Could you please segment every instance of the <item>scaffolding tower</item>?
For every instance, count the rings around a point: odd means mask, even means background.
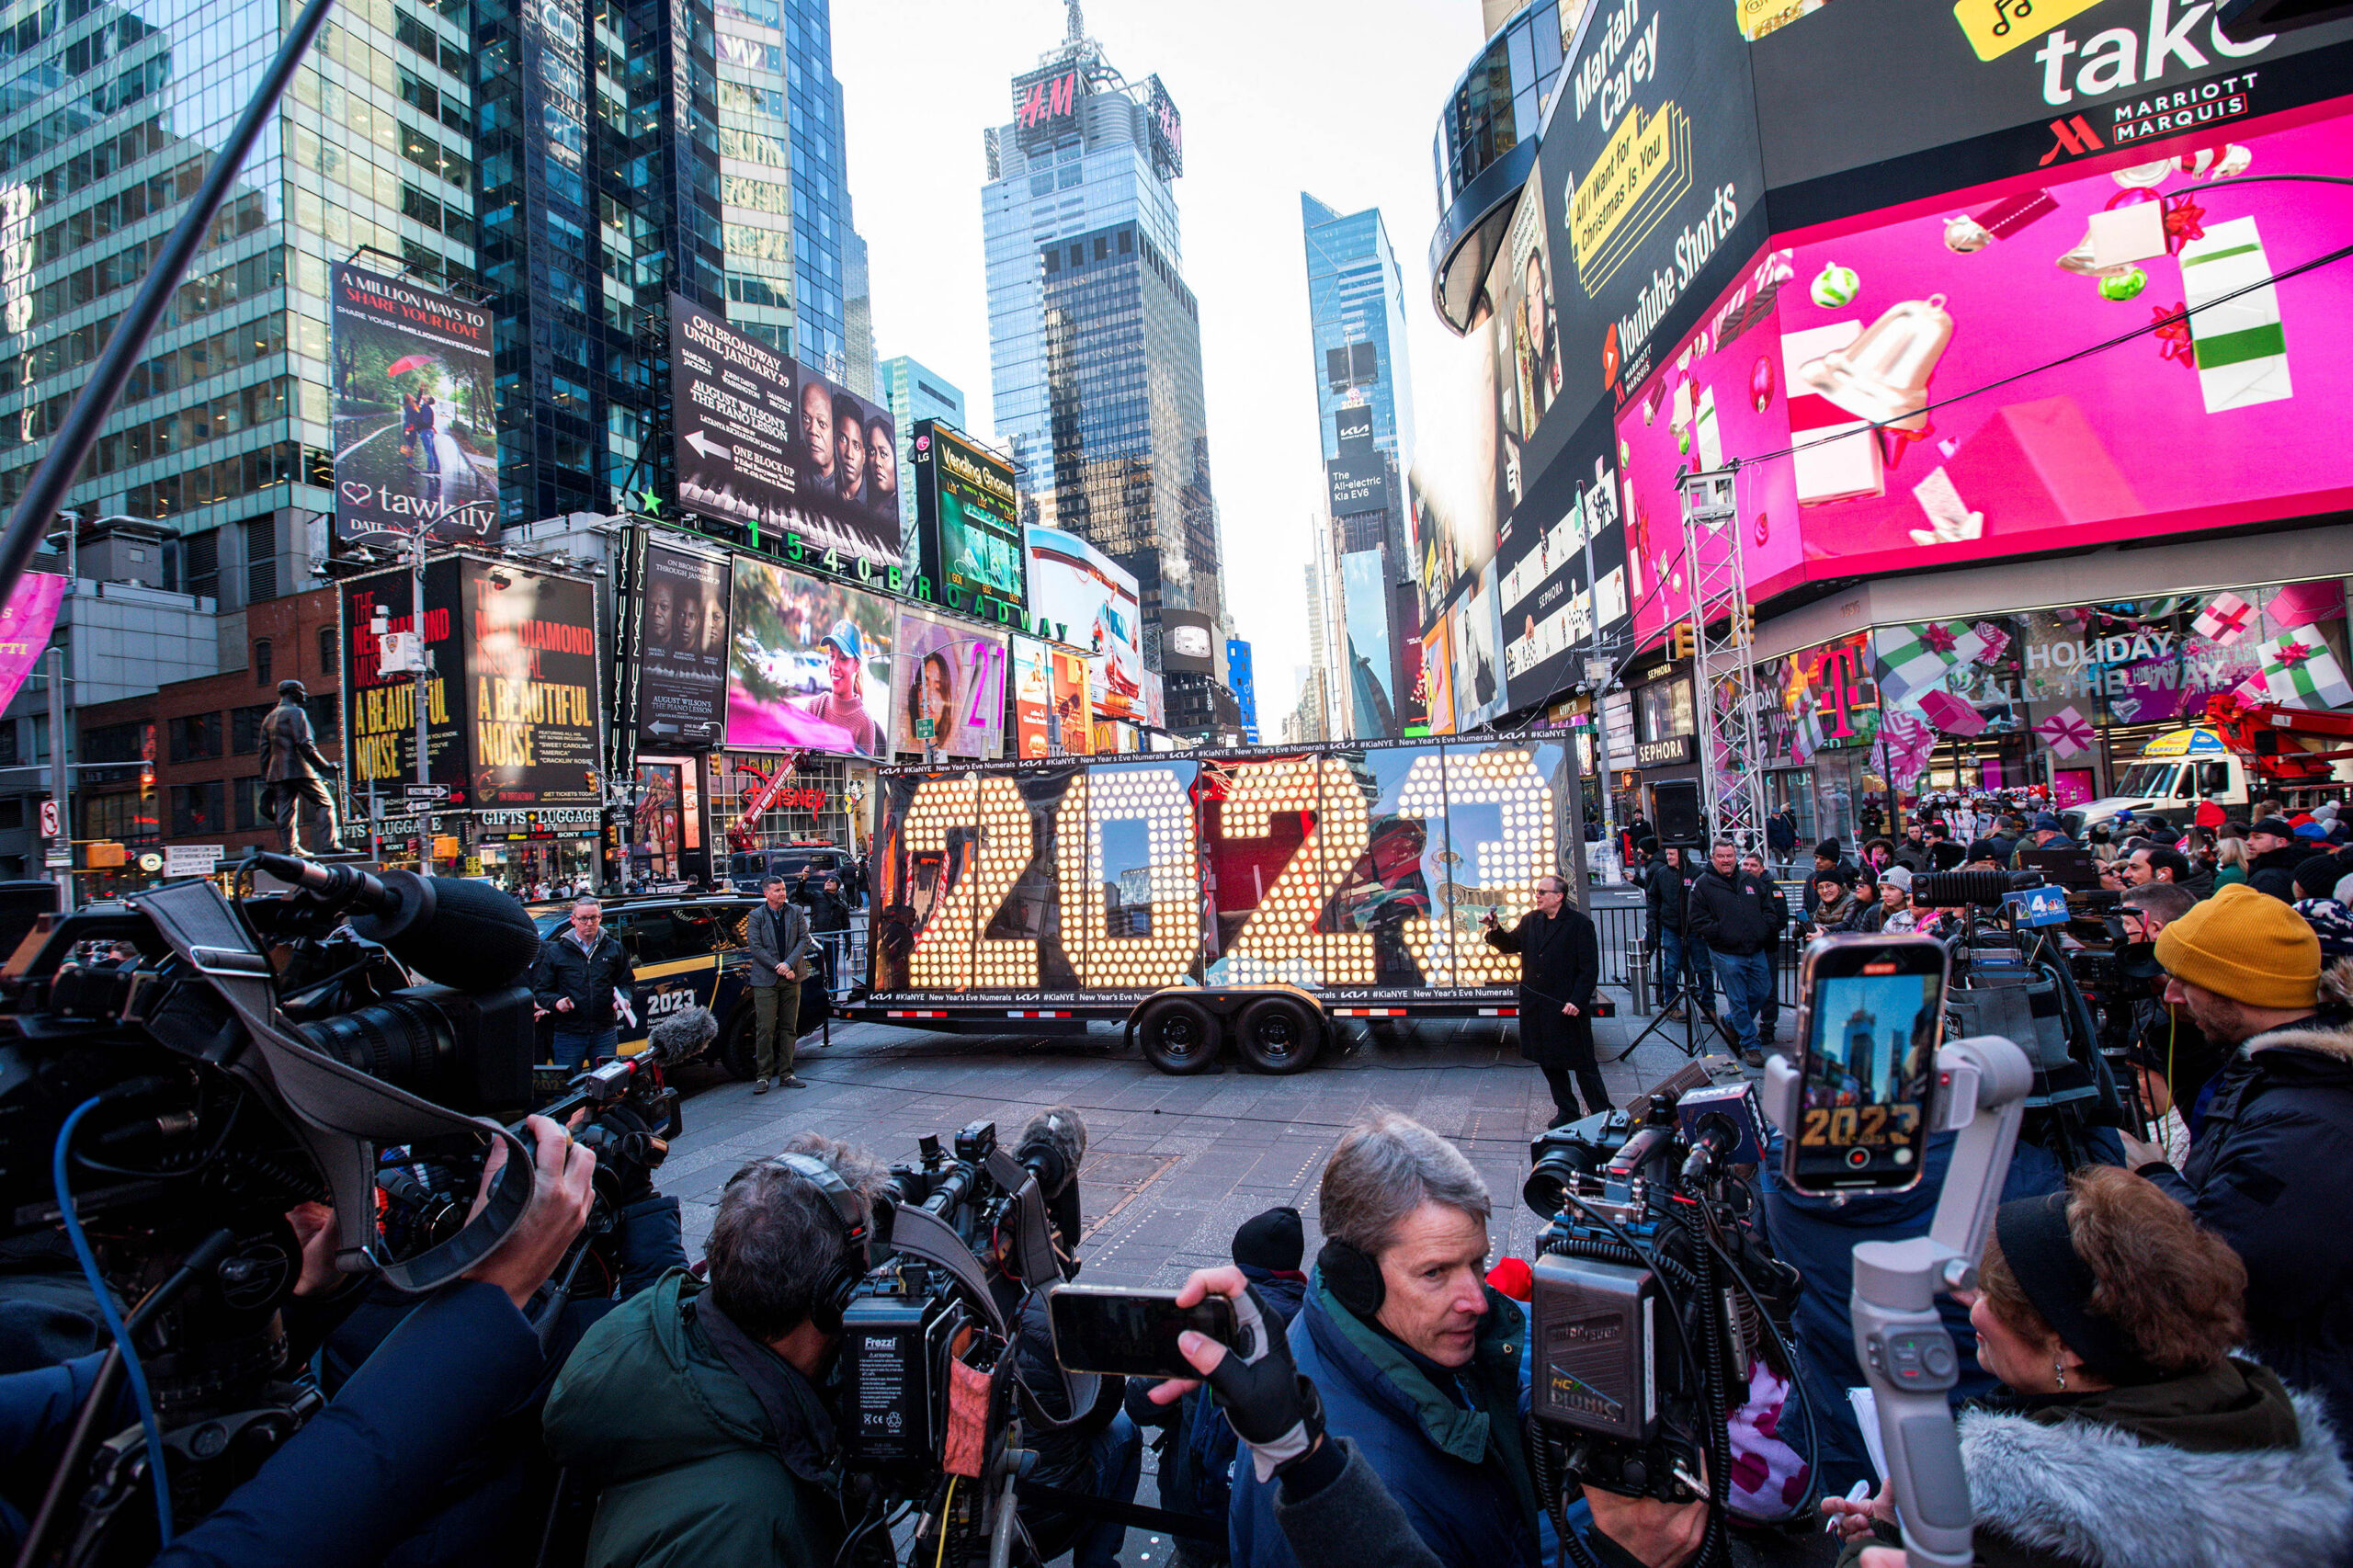
[[[1747,596],[1733,468],[1687,474],[1681,483],[1685,577],[1688,588],[1695,717],[1702,746],[1699,769],[1704,807],[1711,834],[1763,854],[1768,807],[1762,767],[1763,699],[1754,672],[1754,613]]]

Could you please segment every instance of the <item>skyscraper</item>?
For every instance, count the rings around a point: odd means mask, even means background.
[[[989,179],[983,190],[995,429],[1026,470],[1025,519],[1064,528],[1094,543],[1139,579],[1147,665],[1159,669],[1162,610],[1192,609],[1222,621],[1224,608],[1221,545],[1206,435],[1198,304],[1184,279],[1174,181],[1181,173],[1181,118],[1157,76],[1131,85],[1081,30],[1074,4],[1070,36],[1011,85],[1014,121],[985,132]]]
[[[1392,581],[1409,576],[1404,479],[1414,447],[1412,399],[1402,276],[1378,208],[1344,215],[1302,191],[1302,197],[1319,429],[1332,517],[1338,526],[1337,554],[1384,547]],[[1365,472],[1356,459],[1367,435],[1378,461]]]
[[[67,500],[88,520],[123,515],[168,527],[163,585],[218,598],[225,610],[306,587],[335,503],[327,387],[329,265],[347,259],[437,286],[470,277],[475,261],[472,64],[466,6],[374,3],[338,9],[257,145]],[[0,71],[0,346],[7,373],[0,378],[0,503],[18,497],[165,235],[179,220],[278,37],[279,12],[244,0],[210,0],[151,14],[105,0],[96,4],[12,8]]]
[[[901,355],[881,362],[878,367],[876,400],[885,404],[892,414],[899,450],[900,500],[903,544],[912,552],[915,531],[916,491],[903,479],[915,473],[911,447],[913,428],[917,419],[936,418],[969,432],[963,392],[950,381],[909,357]]]

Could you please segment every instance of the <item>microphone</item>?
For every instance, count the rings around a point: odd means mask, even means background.
[[[400,869],[374,875],[346,865],[318,863],[265,850],[254,856],[255,866],[314,896],[329,907],[352,910],[351,926],[361,937],[380,943],[428,981],[463,991],[485,991],[516,984],[536,958],[540,944],[538,930],[518,899],[489,883],[456,878],[426,878]]]

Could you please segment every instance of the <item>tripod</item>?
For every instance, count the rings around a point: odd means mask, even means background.
[[[1700,1010],[1700,989],[1688,979],[1696,967],[1689,965],[1687,953],[1685,973],[1676,976],[1681,998],[1682,1039],[1677,1041],[1671,1034],[1666,1037],[1668,1043],[1676,1045],[1688,1059],[1695,1059],[1701,1052],[1704,1037],[1700,1033],[1696,1016]],[[1624,1050],[1608,1060],[1613,1063],[1625,1061],[1650,1037],[1673,1021],[1664,1006]],[[1737,1051],[1737,1040],[1719,1014],[1711,1020],[1711,1028],[1730,1049]]]

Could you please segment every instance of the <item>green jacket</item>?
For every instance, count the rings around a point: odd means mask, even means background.
[[[798,1430],[781,1433],[750,1387],[729,1367],[688,1309],[704,1286],[676,1270],[608,1313],[587,1333],[563,1369],[544,1410],[546,1439],[558,1462],[574,1471],[600,1493],[585,1560],[590,1568],[831,1568],[844,1537],[840,1506],[826,1483],[833,1445],[832,1419],[807,1381],[778,1358],[780,1390]]]

